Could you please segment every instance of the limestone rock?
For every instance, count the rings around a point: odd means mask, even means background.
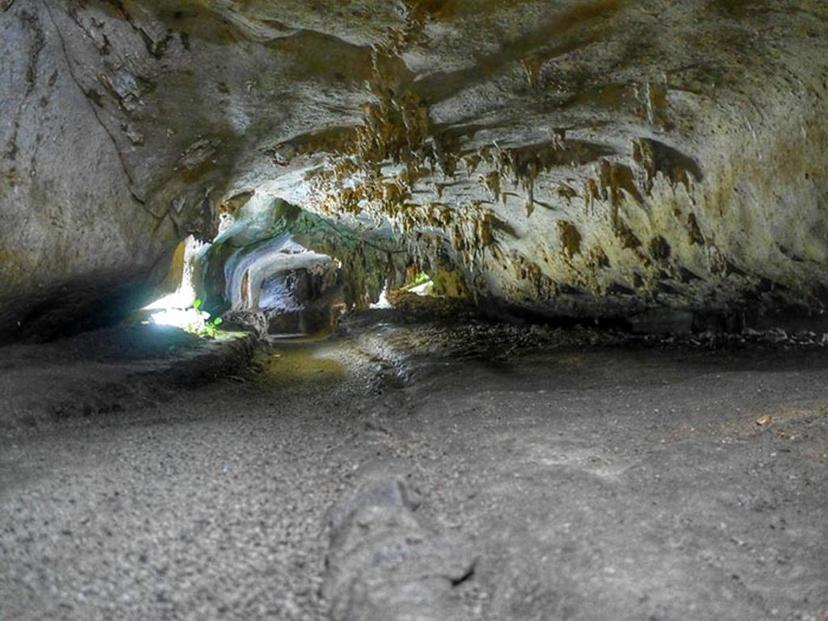
[[[487,0],[230,1],[60,0],[53,2],[5,2],[0,5],[0,218],[0,340],[63,330],[68,325],[112,319],[147,299],[165,277],[174,248],[189,233],[210,241],[239,196],[264,202],[280,198],[348,227],[369,225],[392,231],[412,263],[457,273],[470,295],[542,314],[634,315],[655,308],[708,312],[745,307],[769,309],[792,304],[820,310],[828,297],[828,126],[828,9],[821,0],[689,0],[685,2],[594,0]]]

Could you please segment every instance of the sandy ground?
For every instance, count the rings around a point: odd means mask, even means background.
[[[584,331],[547,334],[537,329],[385,324],[357,327],[324,341],[275,344],[247,378],[230,377],[157,395],[142,389],[142,400],[22,427],[0,427],[0,619],[425,619],[551,620],[555,619],[730,620],[828,620],[828,352],[823,348],[760,345],[710,350],[703,344],[626,343]],[[17,393],[27,392],[27,372],[38,378],[30,404],[48,396],[40,376],[7,362],[4,373],[16,372]],[[97,386],[95,376],[72,373],[78,400]]]

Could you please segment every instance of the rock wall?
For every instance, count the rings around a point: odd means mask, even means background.
[[[229,218],[248,201],[280,198],[349,226],[391,227],[408,249],[410,262],[453,270],[470,294],[545,314],[632,315],[654,307],[715,312],[741,308],[771,309],[792,304],[821,310],[828,292],[828,8],[821,0],[555,0],[362,0],[340,1],[2,0],[0,7],[0,307],[0,340],[53,333],[89,321],[109,320],[140,303],[162,283],[176,245],[189,233],[212,240],[222,214]]]
[[[73,61],[74,44],[72,35],[60,36],[69,18],[51,3],[17,2],[0,15],[0,118],[0,215],[3,225],[0,234],[0,338],[42,331],[45,335],[69,321],[82,321],[92,312],[105,311],[100,304],[112,307],[131,304],[136,291],[154,270],[167,249],[151,235],[158,222],[138,200],[132,175],[126,163],[112,122],[79,80],[86,70]]]

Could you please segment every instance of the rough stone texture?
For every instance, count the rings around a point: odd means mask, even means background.
[[[94,312],[112,314],[135,303],[162,280],[177,242],[191,232],[212,239],[221,213],[231,213],[246,201],[281,197],[310,211],[391,226],[408,242],[412,261],[458,274],[471,293],[544,313],[633,314],[655,306],[704,311],[797,303],[821,309],[828,285],[828,134],[824,103],[828,94],[828,8],[819,0],[690,0],[686,2],[599,0],[406,0],[195,2],[112,0],[29,2],[0,4],[0,151],[0,312],[1,338],[20,336]]]
[[[78,83],[82,69],[72,62],[73,42],[68,35],[61,40],[58,28],[66,28],[66,17],[56,8],[50,11],[34,3],[18,3],[0,17],[0,66],[2,123],[0,127],[0,212],[3,222],[0,246],[0,332],[5,335],[18,329],[25,330],[30,312],[48,318],[58,304],[77,307],[71,315],[85,315],[97,293],[123,297],[122,283],[140,281],[152,270],[164,245],[152,235],[154,220],[138,206],[130,191],[129,175],[120,158],[120,147],[114,139],[101,111]]]
[[[433,532],[416,510],[419,503],[406,484],[404,478],[389,476],[390,463],[374,463],[359,474],[360,483],[354,490],[332,508],[329,517],[331,544],[326,561],[326,579],[322,591],[331,605],[330,616],[334,621],[355,619],[397,621],[413,620],[424,621],[463,620],[469,618],[463,609],[461,600],[451,589],[474,574],[474,559],[463,542]]]
[[[709,349],[711,344],[667,346],[668,338],[642,348],[593,330],[558,331],[499,324],[403,324],[387,319],[351,327],[347,338],[283,344],[262,359],[257,381],[238,383],[226,377],[191,390],[180,388],[161,406],[137,406],[59,421],[52,427],[0,436],[0,618],[21,621],[52,619],[192,619],[330,621],[333,601],[364,621],[373,602],[415,603],[416,594],[460,595],[474,621],[825,620],[828,613],[828,355],[793,342]],[[2,372],[19,380],[1,389],[0,419],[11,395],[42,404],[56,394],[26,389],[45,380],[41,364]],[[99,383],[102,364],[63,356],[61,376],[75,375],[84,402]],[[10,361],[4,350],[65,352],[67,341],[46,346],[16,346],[0,351],[0,368]],[[406,619],[434,618],[440,601],[433,598]],[[467,543],[476,560],[472,576],[468,565],[458,541]],[[445,608],[440,621],[463,619]],[[388,606],[380,620],[398,619]]]
[[[3,347],[0,370],[0,435],[26,429],[44,428],[51,424],[121,412],[167,401],[180,390],[191,389],[229,376],[238,378],[249,370],[259,342],[251,335],[239,332],[222,334],[217,340],[206,340],[177,329],[154,325],[120,326],[87,332],[49,343],[8,345]]]

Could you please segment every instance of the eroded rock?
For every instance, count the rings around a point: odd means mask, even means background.
[[[127,0],[120,2],[3,3],[0,24],[3,125],[0,129],[0,259],[0,339],[69,326],[81,316],[114,317],[158,289],[177,243],[190,233],[210,241],[223,220],[254,194],[260,202],[279,198],[337,223],[340,228],[390,230],[407,255],[399,263],[453,274],[453,290],[547,315],[631,316],[657,307],[685,312],[727,312],[744,307],[771,309],[795,303],[810,311],[823,308],[828,290],[828,131],[823,114],[828,88],[828,13],[820,0],[739,3],[711,0],[624,3],[613,0],[386,2],[154,2]],[[386,281],[386,272],[363,279],[363,284]]]
[[[327,573],[323,590],[331,606],[331,619],[397,620],[438,621],[468,618],[461,601],[452,591],[453,586],[466,580],[474,573],[474,559],[463,542],[441,534],[430,528],[416,512],[418,501],[403,477],[389,476],[387,463],[381,467],[367,468],[360,474],[357,486],[329,512],[331,543],[326,563]]]

